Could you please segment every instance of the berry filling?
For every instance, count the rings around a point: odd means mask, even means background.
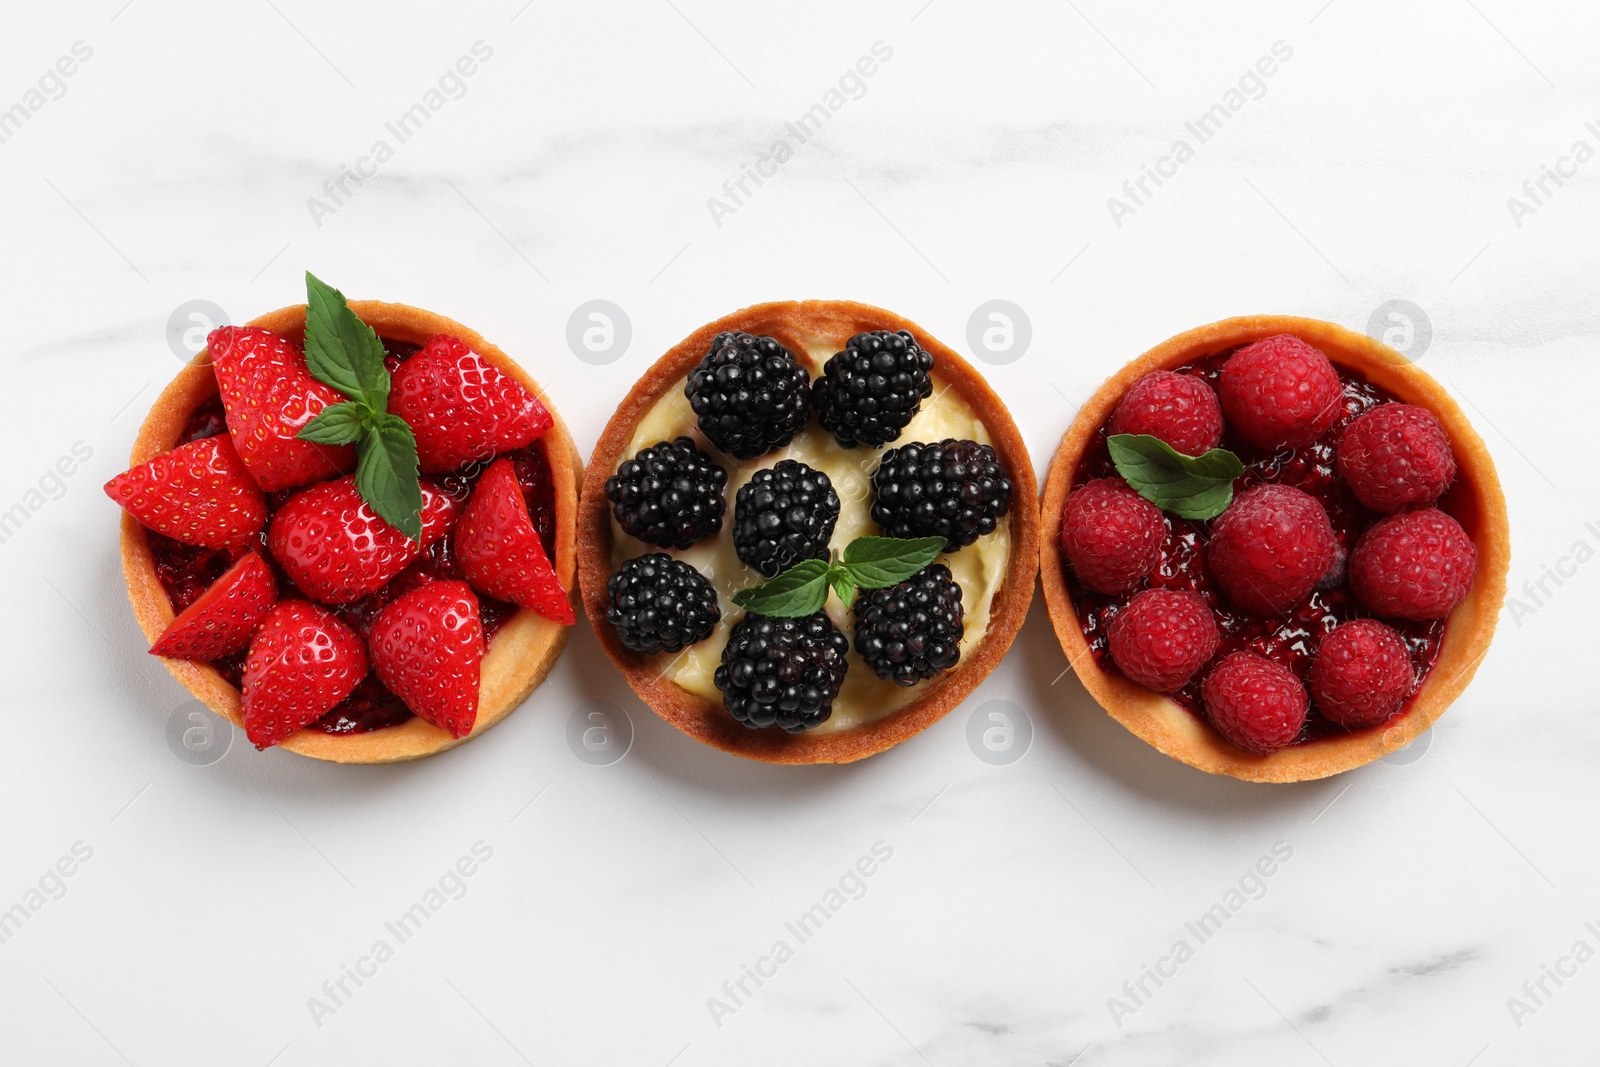
[[[231,566],[238,553],[189,545],[147,529],[147,535],[157,576],[176,614],[184,611]],[[351,603],[330,606],[330,610],[365,640],[381,610],[401,595],[434,580],[465,580],[456,558],[453,531],[430,544],[423,554],[377,591]],[[329,734],[358,734],[397,725],[413,717],[413,712],[370,671],[346,698],[310,724],[310,728]],[[554,558],[555,502],[553,482],[542,439],[503,454],[511,459],[535,529],[548,554]],[[222,400],[217,395],[195,409],[175,447],[228,432]],[[463,507],[489,463],[479,460],[449,472],[428,476],[426,481]],[[273,570],[280,592],[290,596],[297,588],[267,547],[266,540],[273,516],[298,489],[267,493],[267,518],[260,536],[250,544]],[[519,609],[517,605],[476,593],[486,649],[500,629]],[[208,663],[235,687],[241,686],[247,653],[243,651]],[[391,372],[420,350],[418,346],[384,339],[385,363]]]
[[[1221,444],[1240,458],[1245,470],[1234,482],[1235,496],[1263,483],[1292,486],[1316,498],[1325,509],[1337,546],[1335,564],[1315,589],[1282,614],[1258,614],[1241,610],[1224,594],[1208,564],[1205,550],[1214,520],[1192,520],[1166,514],[1168,529],[1156,567],[1136,588],[1191,590],[1203,597],[1213,613],[1220,638],[1210,662],[1216,664],[1233,652],[1253,652],[1286,668],[1303,681],[1309,679],[1319,643],[1340,624],[1371,615],[1357,603],[1345,578],[1345,563],[1363,532],[1383,516],[1365,506],[1339,474],[1334,457],[1340,434],[1356,418],[1377,405],[1398,399],[1354,370],[1336,366],[1342,389],[1338,410],[1330,426],[1308,445],[1271,450],[1251,445],[1230,421]],[[1082,630],[1097,664],[1104,670],[1117,671],[1108,647],[1112,621],[1127,606],[1129,593],[1106,594],[1090,590],[1071,566],[1064,573]],[[1417,621],[1384,619],[1402,638],[1410,655],[1415,680],[1395,715],[1404,715],[1439,654],[1447,623],[1444,619]],[[1113,432],[1113,418],[1100,428],[1073,473],[1073,491],[1098,478],[1119,478],[1106,441]],[[1294,745],[1352,732],[1322,716],[1313,703]],[[1177,368],[1176,374],[1194,376],[1215,389],[1231,350]],[[1182,687],[1168,694],[1192,713],[1206,720],[1201,689],[1206,672],[1200,669]],[[1449,512],[1449,493],[1440,506]]]

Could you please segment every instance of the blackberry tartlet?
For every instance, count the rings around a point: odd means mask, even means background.
[[[884,310],[842,301],[760,304],[703,327],[664,355],[624,398],[595,446],[580,506],[580,579],[586,611],[604,648],[638,694],[665,720],[702,742],[745,757],[779,763],[847,762],[877,753],[927,728],[968,696],[1005,653],[1026,615],[1037,564],[1035,482],[1024,443],[1000,400],[967,361],[908,321]],[[714,588],[720,616],[711,633],[674,651],[648,652],[625,613],[616,617],[608,588],[649,546],[620,522],[605,486],[641,448],[685,436],[728,470],[724,494],[733,511],[719,532],[663,553]],[[906,476],[938,498],[933,514],[917,513],[930,533],[913,533],[909,517],[874,516],[874,476],[894,449],[905,458]]]
[[[1458,406],[1432,378],[1381,342],[1328,323],[1292,317],[1257,316],[1224,320],[1161,343],[1107,381],[1081,409],[1052,462],[1041,504],[1041,576],[1052,623],[1072,668],[1094,699],[1125,727],[1160,751],[1200,769],[1252,781],[1287,782],[1326,777],[1367,763],[1416,740],[1465,688],[1489,647],[1504,594],[1510,549],[1505,500],[1489,453]],[[1143,401],[1181,392],[1183,404]],[[1131,420],[1125,396],[1142,397]]]

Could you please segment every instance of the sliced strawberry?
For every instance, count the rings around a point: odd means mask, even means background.
[[[440,334],[393,373],[388,410],[406,420],[415,434],[421,470],[428,472],[448,471],[529,444],[552,426],[552,418],[541,402],[517,381],[501,373],[457,339]]]
[[[510,601],[560,623],[571,624],[576,620],[568,595],[558,580],[531,517],[511,459],[503,457],[492,464],[477,483],[457,525],[454,545],[461,571],[477,590],[497,599]]]
[[[236,549],[253,539],[267,518],[266,500],[228,439],[221,436],[194,441],[169,451],[114,477],[105,486],[105,492],[145,527],[187,544],[216,549]]]
[[[465,582],[436,580],[400,596],[381,612],[370,633],[369,644],[373,668],[382,682],[418,716],[460,738],[471,731],[476,719],[482,661],[485,645],[476,595]]]
[[[170,624],[150,650],[154,655],[195,660],[215,660],[243,649],[264,617],[277,602],[276,583],[270,568],[255,551],[242,556]]]
[[[290,498],[274,515],[268,534],[268,548],[303,593],[325,603],[346,603],[374,593],[453,527],[459,507],[451,497],[423,481],[422,542],[415,542],[380,518],[360,496],[353,477],[348,476],[305,488]]]
[[[208,349],[223,400],[228,428],[239,454],[261,488],[269,492],[332,477],[357,465],[353,448],[319,445],[296,438],[300,430],[326,407],[345,401],[344,395],[311,377],[300,348],[285,338],[261,328],[226,326],[213,331],[208,338]]]
[[[259,749],[278,744],[290,734],[317,719],[349,695],[369,671],[368,655],[359,637],[331,612],[306,600],[281,601],[267,615],[251,641],[242,680],[244,726],[249,740]]]

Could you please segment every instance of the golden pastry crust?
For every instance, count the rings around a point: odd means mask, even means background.
[[[433,755],[479,736],[519,706],[548,673],[566,640],[568,628],[525,609],[517,611],[497,632],[482,663],[478,716],[473,730],[460,740],[417,717],[398,725],[360,734],[332,735],[307,728],[290,735],[278,747],[318,759],[344,763],[382,763],[409,760]],[[550,412],[554,422],[542,439],[552,473],[556,526],[554,568],[565,589],[574,590],[577,488],[582,477],[581,460],[561,417],[545,392],[518,364],[476,332],[443,316],[404,305],[354,300],[349,305],[359,318],[391,341],[422,345],[439,333],[453,336],[535,394]],[[141,427],[129,461],[134,466],[173,448],[194,411],[218,392],[205,349],[162,392]],[[175,614],[158,578],[144,527],[124,512],[121,533],[122,561],[134,614],[152,644],[173,620]],[[241,692],[206,663],[163,657],[165,667],[207,707],[242,728]],[[302,344],[305,320],[304,304],[266,314],[250,322]]]
[[[703,326],[660,358],[629,391],[599,438],[586,470],[579,508],[579,576],[584,608],[602,645],[637,694],[658,716],[699,741],[747,758],[782,764],[846,763],[874,755],[926,729],[960,703],[999,662],[1020,629],[1032,598],[1037,562],[1038,513],[1035,474],[1023,439],[1000,398],[965,360],[909,320],[878,308],[847,301],[807,301],[758,304]],[[990,435],[995,452],[1011,473],[1013,496],[1008,517],[1012,542],[1008,571],[994,599],[987,634],[955,669],[923,683],[916,699],[880,719],[831,734],[789,734],[777,728],[750,729],[737,722],[722,705],[685,690],[661,674],[651,658],[625,648],[606,619],[612,544],[610,506],[603,487],[622,461],[640,418],[702,359],[716,334],[729,330],[771,336],[796,353],[821,340],[841,351],[853,334],[878,329],[908,330],[936,360],[938,375],[970,405]]]
[[[1229,319],[1182,333],[1147,352],[1106,381],[1082,408],[1060,444],[1047,476],[1041,504],[1040,570],[1049,616],[1069,663],[1090,694],[1119,723],[1163,753],[1205,771],[1251,781],[1290,782],[1321,778],[1355,768],[1403,747],[1429,728],[1468,684],[1489,647],[1505,594],[1510,555],[1510,531],[1504,495],[1488,450],[1457,404],[1438,383],[1394,350],[1366,336],[1326,322],[1288,316],[1250,316]],[[1269,336],[1290,333],[1321,349],[1337,365],[1356,370],[1403,401],[1429,409],[1439,418],[1450,440],[1459,472],[1442,505],[1459,520],[1477,548],[1478,558],[1472,589],[1450,615],[1437,661],[1403,717],[1382,726],[1294,746],[1265,757],[1248,753],[1229,744],[1200,718],[1171,699],[1100,668],[1091,655],[1068,591],[1059,539],[1063,505],[1082,454],[1130,386],[1149,371],[1174,368]]]

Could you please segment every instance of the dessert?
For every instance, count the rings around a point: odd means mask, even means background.
[[[545,676],[566,639],[575,574],[574,525],[581,468],[569,437],[537,384],[501,351],[451,319],[402,305],[352,301],[307,275],[309,303],[267,314],[244,327],[221,327],[155,403],[134,444],[131,469],[107,483],[107,494],[123,507],[122,558],[136,619],[170,672],[213,711],[244,728],[252,743],[337,762],[385,762],[429,756],[480,734],[509,714]]]
[[[622,401],[591,455],[579,510],[579,566],[585,609],[607,653],[655,713],[696,739],[742,756],[778,763],[849,762],[881,751],[933,724],[971,692],[1009,647],[1027,612],[1037,560],[1033,471],[1020,435],[998,397],[964,360],[903,317],[841,300],[756,305],[703,327],[661,358]]]
[[[1041,574],[1052,623],[1072,668],[1092,696],[1124,726],[1162,752],[1206,771],[1257,781],[1299,781],[1347,771],[1404,746],[1431,726],[1467,684],[1487,650],[1505,590],[1510,538],[1504,498],[1487,449],[1452,399],[1427,374],[1377,341],[1330,324],[1291,317],[1258,316],[1227,320],[1180,335],[1156,347],[1107,381],[1080,411],[1051,464],[1041,507]]]

